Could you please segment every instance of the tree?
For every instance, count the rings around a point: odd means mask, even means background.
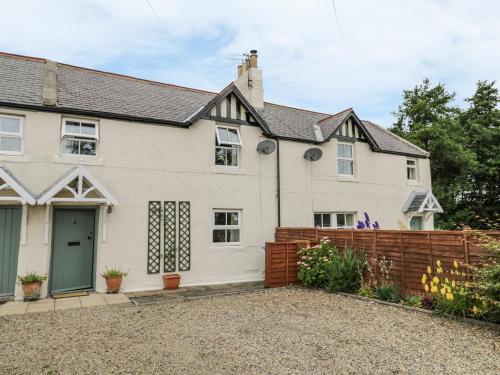
[[[424,79],[422,84],[417,86],[412,90],[405,90],[403,94],[403,102],[395,113],[396,121],[390,130],[395,133],[429,152],[431,161],[431,170],[433,185],[433,192],[441,204],[445,213],[436,217],[436,226],[444,228],[454,228],[471,214],[464,206],[463,201],[465,197],[464,192],[468,190],[470,182],[468,177],[476,163],[474,154],[466,146],[466,135],[460,123],[460,110],[452,104],[456,93],[448,93],[442,83],[432,87],[428,79]]]

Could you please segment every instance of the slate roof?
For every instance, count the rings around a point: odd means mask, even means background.
[[[99,116],[122,118],[137,121],[167,123],[182,126],[189,126],[188,119],[211,101],[218,93],[205,91],[114,74],[58,63],[57,78],[57,108],[42,107],[42,94],[46,59],[0,53],[0,105],[8,106],[35,107],[45,110],[92,114]],[[318,142],[315,135],[313,125],[319,125],[324,139],[328,140],[331,135],[354,110],[348,109],[333,115],[284,106],[266,102],[263,108],[256,111],[265,122],[273,134],[279,137],[314,143]],[[427,157],[428,153],[394,135],[382,127],[367,121],[362,122],[379,146],[375,151],[413,155],[419,157]]]
[[[415,212],[419,210],[422,205],[428,194],[428,191],[415,193],[414,192],[413,197],[410,198],[411,200],[407,206],[405,213],[406,212]]]

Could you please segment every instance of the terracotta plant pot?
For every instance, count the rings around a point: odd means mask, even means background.
[[[28,283],[22,284],[22,287],[24,295],[24,299],[27,300],[35,300],[39,298],[41,293],[42,282],[35,282],[33,283]]]
[[[180,278],[182,277],[178,274],[168,274],[162,276],[164,285],[164,289],[170,290],[174,290],[178,288],[180,283]]]
[[[120,289],[122,282],[122,277],[118,277],[120,278],[108,278],[106,279],[107,287],[107,293],[110,294],[118,293]]]

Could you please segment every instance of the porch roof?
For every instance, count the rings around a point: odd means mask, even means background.
[[[403,208],[403,213],[412,213],[435,212],[442,213],[443,211],[438,201],[434,195],[429,191],[417,192],[413,191],[410,196]]]
[[[0,194],[0,201],[7,202],[5,201],[25,203],[32,205],[36,204],[36,200],[34,197],[24,185],[18,180],[14,176],[8,169],[4,167],[0,167],[0,192],[11,189],[18,195],[16,196],[7,196]]]

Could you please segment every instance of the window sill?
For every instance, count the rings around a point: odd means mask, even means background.
[[[359,178],[356,176],[338,175],[338,181],[341,182],[352,182],[357,183],[359,182]]]
[[[27,162],[31,162],[31,157],[27,155],[19,154],[4,154],[0,153],[0,161],[17,162],[25,163]]]
[[[421,182],[417,181],[407,181],[406,184],[408,186],[416,186],[420,187],[423,186]]]
[[[73,156],[65,155],[58,155],[54,156],[54,163],[68,164],[71,164],[76,165],[74,164],[83,165],[100,166],[104,164],[102,159],[94,157],[86,156],[87,157],[82,157],[77,155]]]
[[[216,166],[212,168],[212,172],[218,174],[229,174],[242,175],[246,174],[244,169],[227,167],[218,167]]]
[[[242,244],[227,244],[223,243],[219,244],[212,243],[210,247],[210,250],[215,251],[242,251],[246,250],[246,247]]]

